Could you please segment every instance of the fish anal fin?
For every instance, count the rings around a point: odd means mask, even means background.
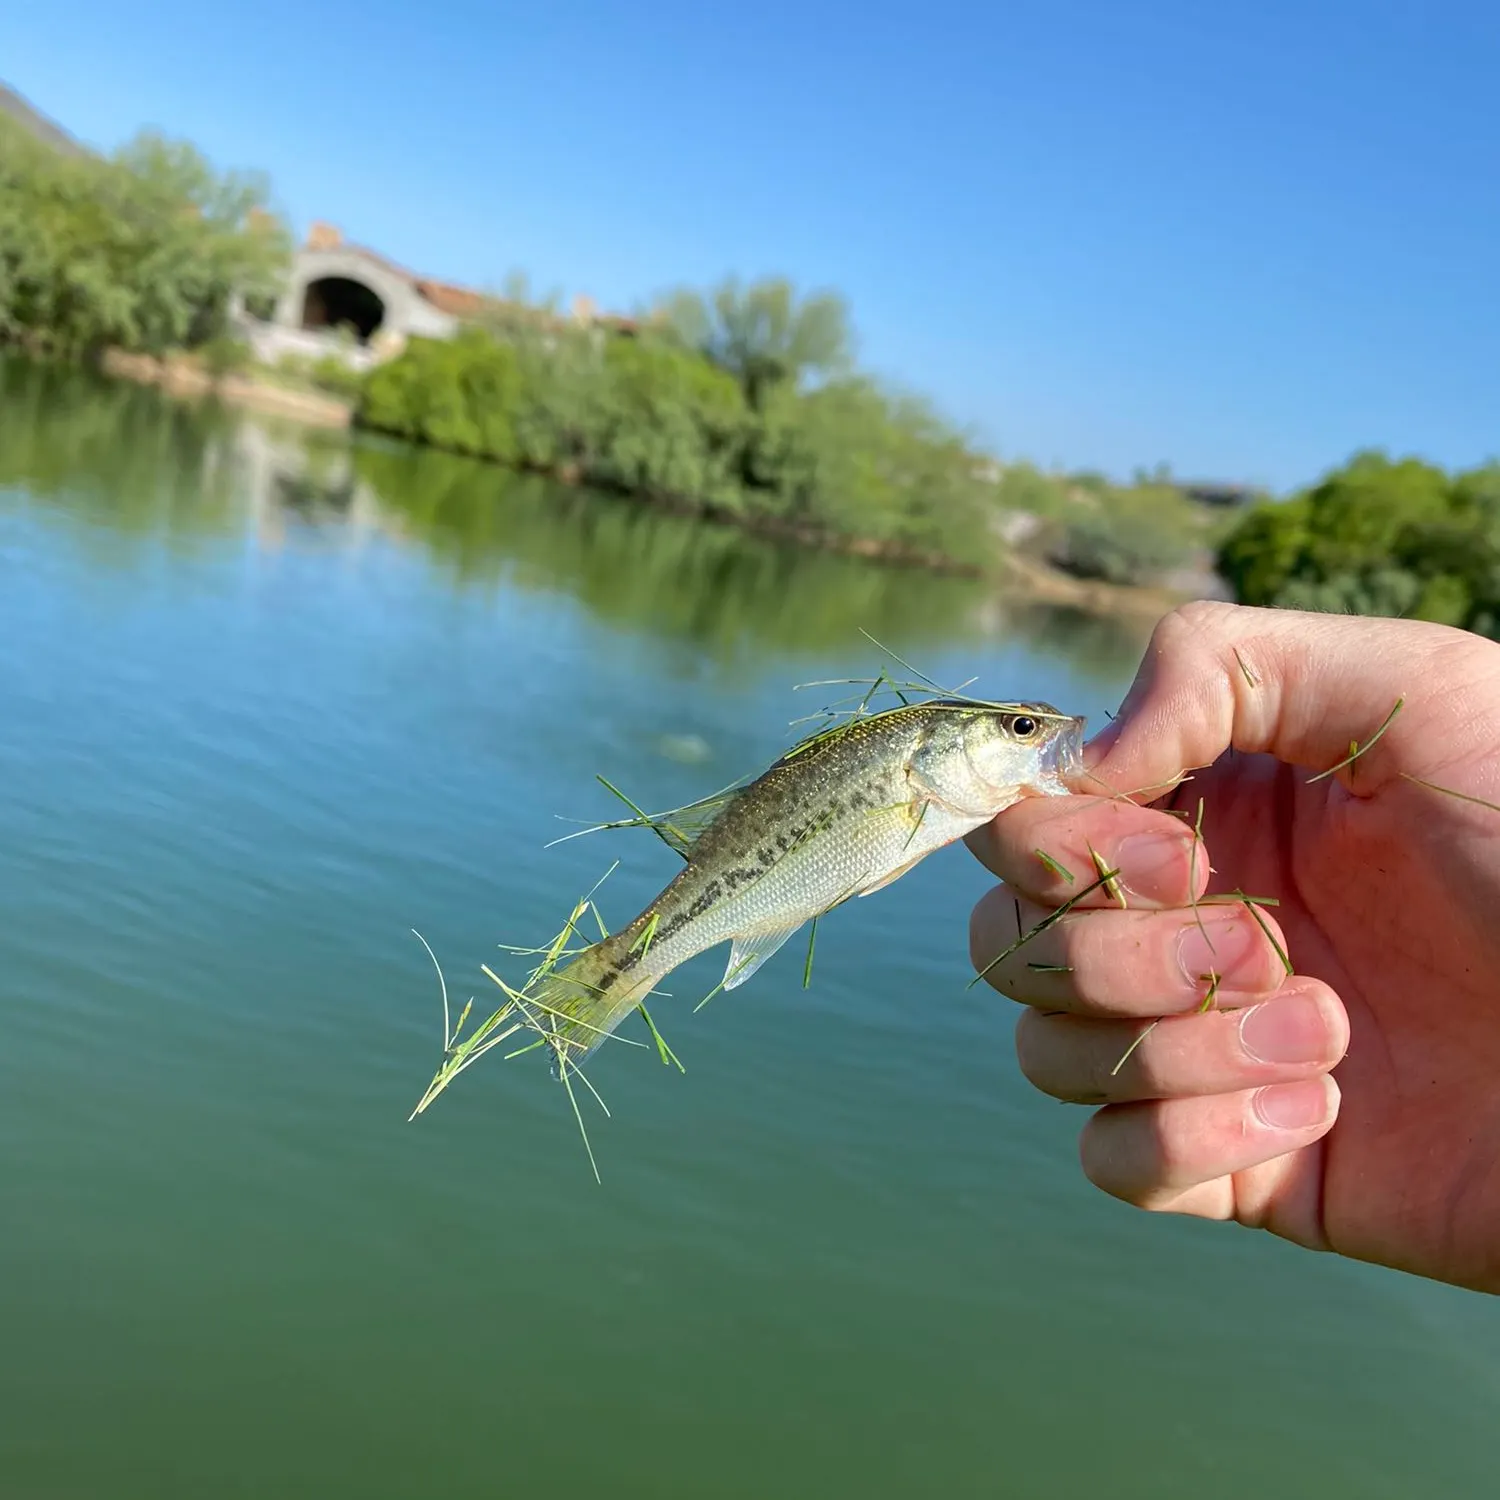
[[[799,918],[795,923],[782,928],[736,937],[733,943],[722,986],[727,991],[747,981],[805,922]]]

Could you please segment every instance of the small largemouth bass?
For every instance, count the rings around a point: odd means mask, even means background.
[[[553,1050],[555,1071],[578,1065],[605,1040],[672,970],[709,947],[732,942],[722,988],[741,985],[803,925],[852,897],[868,895],[897,880],[928,854],[968,834],[1026,795],[1067,795],[1066,780],[1081,773],[1084,722],[1042,703],[987,705],[975,700],[935,699],[849,720],[798,744],[750,784],[648,822],[687,862],[633,923],[540,978],[525,1007]]]

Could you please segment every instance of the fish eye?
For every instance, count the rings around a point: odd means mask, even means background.
[[[1019,715],[1011,720],[1011,729],[1014,735],[1021,738],[1029,737],[1036,732],[1037,726],[1036,720],[1029,716]]]

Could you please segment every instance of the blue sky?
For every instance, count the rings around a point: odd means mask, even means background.
[[[112,147],[146,122],[194,139],[220,164],[265,167],[298,230],[317,217],[424,273],[491,286],[512,269],[623,311],[674,283],[775,272],[849,296],[866,365],[925,394],[1002,455],[1118,473],[1165,459],[1180,473],[1295,486],[1367,444],[1468,465],[1500,452],[1500,4],[1473,4],[1051,0],[1021,4],[686,3],[396,4],[383,0],[158,1],[127,7],[96,0],[12,0],[0,9],[0,76],[87,141]]]

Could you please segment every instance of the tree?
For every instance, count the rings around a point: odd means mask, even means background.
[[[769,277],[744,286],[733,276],[708,295],[686,288],[671,293],[656,307],[657,314],[677,336],[737,379],[752,410],[761,411],[771,391],[785,384],[797,388],[807,373],[831,375],[843,372],[851,362],[852,338],[846,305],[837,294],[822,292],[799,299],[787,279]]]
[[[1457,625],[1482,634],[1500,637],[1500,467],[1494,465],[1453,476],[1414,457],[1396,461],[1379,452],[1362,452],[1292,501],[1259,505],[1241,518],[1220,549],[1220,568],[1241,602],[1372,615],[1402,615]]]
[[[279,284],[291,245],[284,224],[266,210],[268,191],[262,178],[234,173],[218,174],[192,146],[145,132],[110,159],[62,155],[0,118],[0,337],[64,355],[85,353],[108,344],[157,353],[175,346],[202,344],[225,333],[233,295],[265,296]]]

